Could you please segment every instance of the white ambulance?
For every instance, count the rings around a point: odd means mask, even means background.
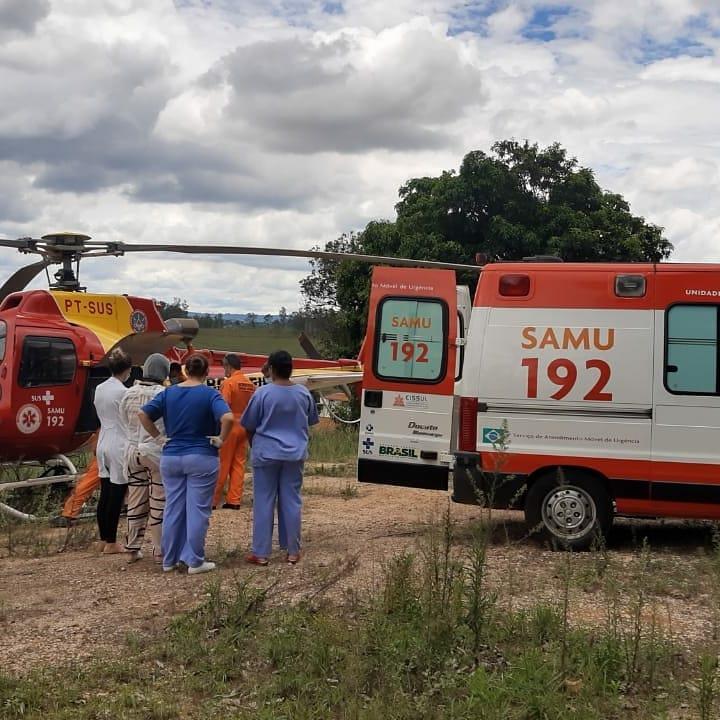
[[[720,268],[713,265],[655,264],[577,264],[550,262],[489,264],[482,271],[470,315],[466,289],[456,287],[453,271],[394,268],[374,269],[366,345],[358,461],[358,480],[441,490],[451,487],[454,501],[523,509],[529,526],[541,529],[560,546],[582,548],[609,530],[614,515],[720,519]]]

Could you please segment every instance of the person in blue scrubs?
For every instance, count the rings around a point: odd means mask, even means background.
[[[231,431],[234,419],[230,408],[217,390],[207,385],[208,361],[204,356],[197,354],[189,357],[185,364],[187,380],[167,388],[142,407],[139,413],[140,422],[153,438],[161,434],[154,423],[162,417],[167,438],[161,457],[160,470],[166,496],[162,536],[163,571],[168,572],[177,568],[180,562],[186,565],[190,574],[204,573],[215,569],[215,564],[205,559],[205,543],[219,466],[218,450]]]
[[[248,434],[252,448],[253,486],[253,529],[252,552],[246,556],[247,563],[267,565],[271,550],[276,501],[287,544],[287,561],[294,565],[300,558],[301,517],[302,502],[300,493],[309,437],[309,426],[320,422],[312,394],[303,386],[294,384],[289,380],[292,373],[292,357],[285,351],[277,351],[269,356],[268,361],[272,383],[263,386],[254,393],[240,421]]]

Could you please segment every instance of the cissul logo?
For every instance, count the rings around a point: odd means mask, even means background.
[[[388,446],[379,446],[379,455],[386,455],[398,457],[402,457],[417,458],[417,454],[414,448],[400,448]]]
[[[405,403],[404,399],[402,395],[398,394],[395,398],[393,404],[393,406],[398,407],[405,407]]]
[[[502,429],[496,428],[491,428],[485,427],[482,431],[482,443],[494,444],[501,440],[502,436]]]

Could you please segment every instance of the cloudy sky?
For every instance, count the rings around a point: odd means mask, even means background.
[[[602,187],[625,194],[635,212],[664,227],[676,247],[675,260],[720,260],[720,2],[716,0],[571,0],[555,3],[526,0],[92,0],[0,0],[0,236],[15,237],[73,229],[103,240],[252,244],[308,248],[378,218],[392,218],[399,185],[409,178],[457,167],[467,150],[488,149],[493,140],[514,137],[546,144],[557,140],[595,172]],[[300,305],[297,281],[307,272],[304,262],[287,260],[176,259],[155,255],[132,258],[87,260],[82,275],[91,290],[186,298],[196,310],[271,312]],[[25,261],[15,252],[0,249],[0,280]]]

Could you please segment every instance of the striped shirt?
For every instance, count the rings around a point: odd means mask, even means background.
[[[155,423],[162,434],[154,440],[141,425],[138,417],[140,409],[166,388],[161,385],[154,383],[138,380],[126,393],[120,404],[120,422],[128,442],[127,453],[138,452],[142,455],[150,457],[159,463],[163,445],[165,440],[163,420],[159,420]]]

